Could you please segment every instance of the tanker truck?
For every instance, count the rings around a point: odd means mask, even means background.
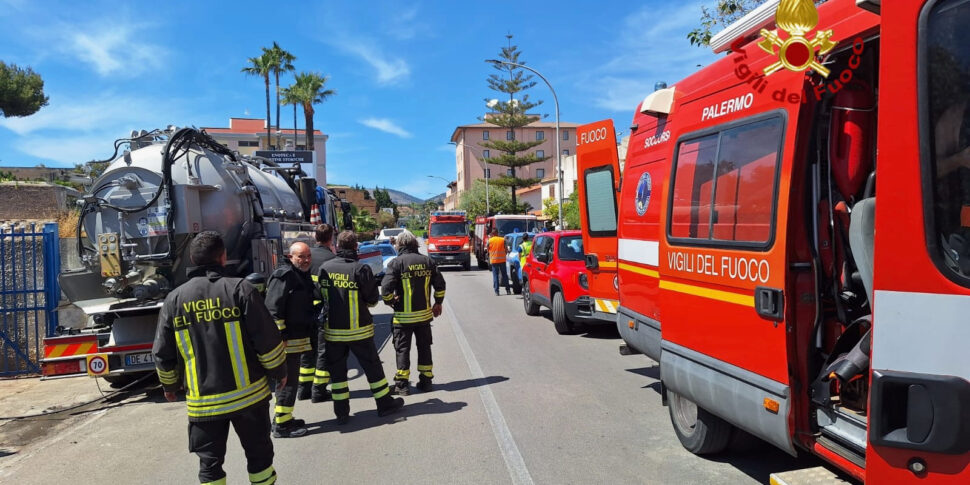
[[[185,281],[192,264],[187,253],[192,236],[207,229],[220,232],[225,240],[227,252],[227,275],[244,277],[256,272],[267,278],[282,261],[285,249],[295,241],[313,242],[313,227],[309,222],[313,206],[317,204],[322,221],[341,228],[340,208],[350,209],[331,192],[320,188],[296,165],[287,168],[265,159],[241,156],[211,138],[203,130],[170,128],[137,134],[115,142],[115,152],[102,175],[93,184],[90,193],[83,195],[76,237],[82,269],[62,272],[58,281],[69,302],[81,309],[87,321],[77,328],[58,328],[54,336],[44,340],[43,375],[47,377],[89,374],[118,385],[154,368],[151,352],[159,310],[167,293]],[[119,146],[128,148],[118,157]]]

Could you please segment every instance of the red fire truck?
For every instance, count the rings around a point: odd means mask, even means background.
[[[532,215],[507,215],[499,214],[490,217],[480,216],[475,219],[474,250],[479,268],[484,269],[489,267],[489,262],[487,242],[491,231],[494,227],[501,237],[514,232],[537,232],[540,226],[536,216]]]
[[[584,238],[593,296],[618,300],[617,325],[627,345],[659,362],[663,397],[679,440],[690,451],[701,454],[721,452],[735,433],[748,432],[790,453],[812,452],[854,478],[871,483],[970,483],[970,323],[970,46],[970,3],[965,0],[864,1],[830,0],[816,9],[810,0],[768,2],[714,38],[715,49],[729,50],[721,59],[681,81],[647,96],[635,111],[627,156],[621,175],[611,120],[580,127],[577,151]],[[798,473],[772,476],[773,483],[797,483]],[[616,290],[604,283],[616,274]]]
[[[465,270],[470,270],[471,250],[467,216],[465,211],[431,211],[427,237],[427,248],[429,257],[439,265],[460,265]]]

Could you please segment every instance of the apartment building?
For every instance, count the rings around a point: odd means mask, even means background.
[[[257,150],[275,150],[278,135],[282,142],[279,150],[305,150],[307,145],[306,138],[306,130],[296,130],[296,135],[294,139],[294,128],[284,128],[278,131],[276,126],[270,126],[270,139],[266,135],[266,123],[265,119],[239,118],[230,118],[228,127],[205,127],[206,132],[219,142],[231,149],[250,156]],[[326,143],[329,137],[318,130],[313,131],[315,162],[314,172],[319,186],[326,186]],[[311,174],[310,166],[303,169]]]

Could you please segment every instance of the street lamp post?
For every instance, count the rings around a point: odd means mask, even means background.
[[[490,215],[489,192],[489,182],[490,175],[489,170],[488,163],[484,156],[480,153],[479,159],[484,162],[485,177],[486,197],[486,215]],[[470,150],[473,148],[462,140],[462,143],[452,142],[448,142],[458,147],[466,147]]]
[[[560,121],[559,117],[560,113],[558,99],[556,93],[551,84],[541,73],[536,70],[524,65],[496,59],[490,59],[485,61],[494,64],[501,64],[513,67],[525,69],[539,76],[548,86],[554,98],[555,107],[556,141],[555,146],[556,152],[557,166],[558,204],[558,223],[559,229],[563,229],[563,212],[562,208],[563,192],[563,175],[561,163],[560,137]]]

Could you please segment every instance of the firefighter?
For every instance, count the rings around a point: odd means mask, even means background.
[[[506,265],[506,253],[505,240],[498,233],[498,229],[492,228],[487,244],[488,246],[489,260],[491,267],[493,279],[493,287],[495,295],[499,297],[499,277],[501,274],[501,283],[505,288],[507,296],[511,291]]]
[[[273,429],[273,436],[277,438],[299,437],[305,435],[307,431],[304,420],[292,418],[298,384],[298,374],[302,355],[311,352],[310,337],[315,330],[316,316],[313,303],[315,287],[309,273],[311,262],[311,254],[309,246],[301,242],[296,242],[289,247],[289,259],[272,273],[267,287],[266,304],[286,342],[285,350],[288,369],[288,383],[277,393]]]
[[[311,333],[311,352],[302,354],[300,362],[300,370],[298,400],[310,399],[314,403],[324,402],[330,399],[330,394],[327,388],[331,376],[325,366],[325,346],[321,344],[323,327],[318,325],[315,331]],[[315,285],[318,281],[318,272],[320,265],[336,256],[332,250],[332,243],[334,228],[328,224],[320,224],[315,227],[315,237],[316,243],[311,249],[311,258],[310,275]],[[321,311],[321,302],[319,293],[315,292],[314,306],[316,312]]]
[[[254,484],[273,484],[277,476],[272,465],[274,453],[270,434],[269,401],[271,393],[267,377],[286,383],[285,345],[279,332],[256,289],[242,279],[222,276],[227,253],[221,236],[212,230],[198,233],[190,245],[190,260],[198,267],[190,273],[190,279],[168,295],[160,311],[153,351],[155,365],[166,399],[172,403],[184,378],[188,416],[189,451],[197,454],[200,461],[199,480],[203,483],[225,483],[224,462],[230,423],[234,429],[245,451],[250,482]]]
[[[353,352],[364,371],[377,404],[378,416],[386,416],[403,407],[403,399],[390,397],[389,389],[374,340],[374,329],[369,307],[375,306],[380,298],[377,283],[370,267],[357,261],[357,237],[353,231],[342,231],[337,238],[337,257],[324,263],[318,271],[320,291],[326,302],[328,313],[323,334],[325,342],[326,367],[331,373],[331,395],[338,424],[345,424],[349,418],[349,385],[347,381],[347,359],[349,352]]]
[[[385,303],[393,307],[393,341],[396,354],[397,371],[394,378],[395,384],[391,393],[409,395],[410,357],[412,335],[415,339],[418,352],[419,389],[428,393],[432,390],[433,366],[431,350],[432,340],[431,320],[440,315],[445,292],[445,280],[430,257],[419,254],[417,238],[410,231],[405,231],[397,237],[398,256],[389,263],[382,284],[381,292]],[[434,300],[432,305],[432,287]]]

